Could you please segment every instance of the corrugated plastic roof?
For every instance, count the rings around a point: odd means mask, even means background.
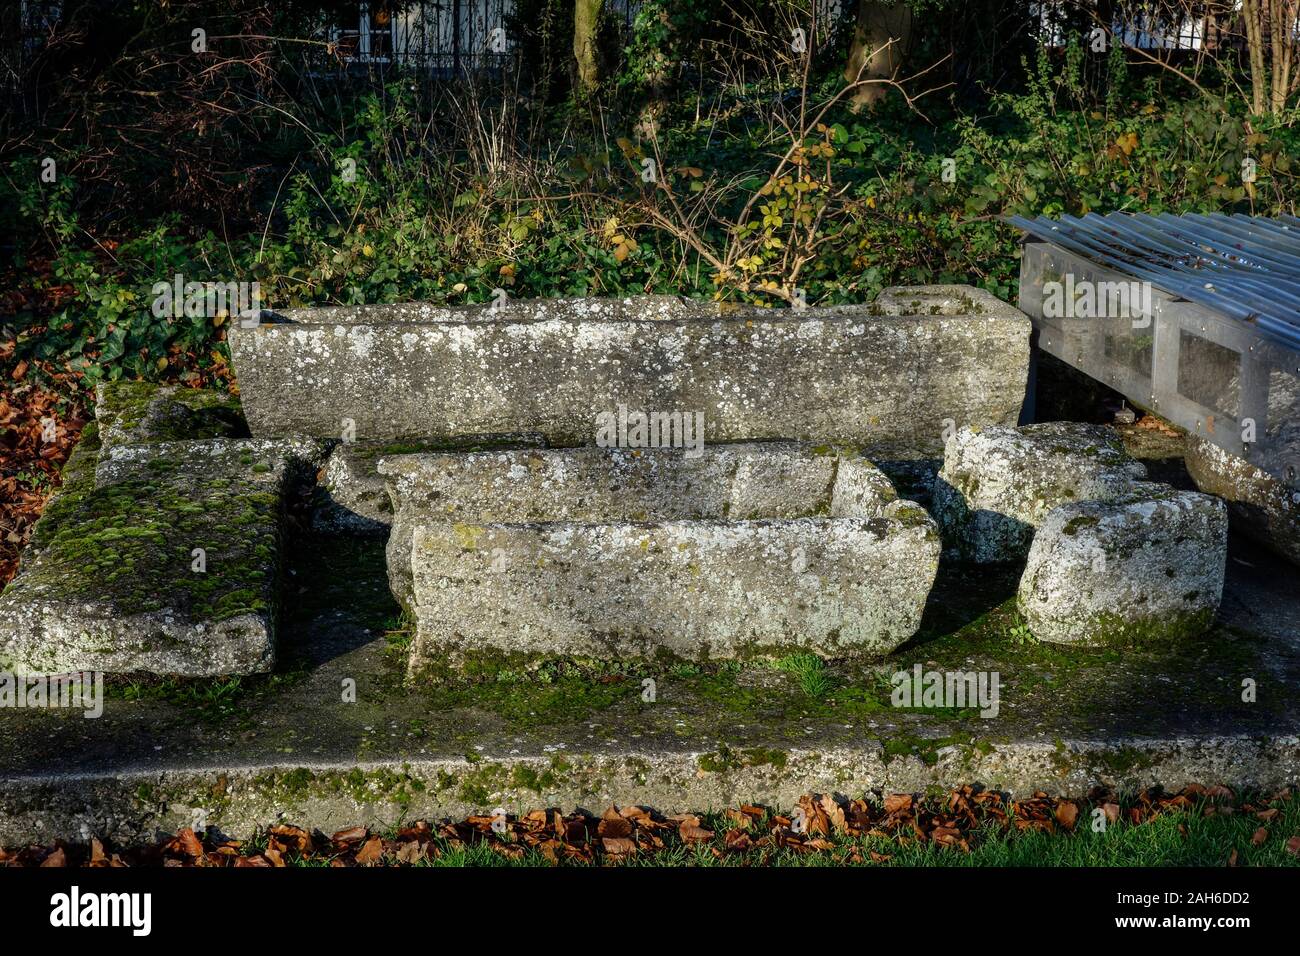
[[[1107,215],[1063,216],[1059,219],[1010,217],[1009,221],[1029,234],[1193,302],[1197,302],[1234,319],[1251,324],[1260,334],[1295,349],[1300,349],[1300,220],[1295,217],[1267,218],[1226,214],[1159,214],[1112,213]]]

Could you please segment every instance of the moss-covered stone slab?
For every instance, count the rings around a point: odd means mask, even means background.
[[[350,431],[359,441],[429,440],[469,435],[538,432],[555,446],[593,443],[599,414],[618,411],[701,413],[709,442],[788,439],[855,444],[907,440],[939,449],[946,420],[983,424],[1013,424],[1018,420],[1027,382],[1030,322],[1005,303],[993,306],[970,289],[971,309],[958,314],[876,314],[870,306],[776,310],[725,308],[716,303],[690,303],[653,315],[595,300],[572,301],[526,316],[417,305],[270,314],[256,327],[230,329],[230,347],[250,428],[259,437],[302,435],[337,438]]]
[[[1036,532],[1018,592],[1019,608],[1034,637],[1055,643],[1100,646],[1163,642],[1177,644],[1206,632],[1214,621],[1222,596],[1227,555],[1228,523],[1225,504],[1213,496],[1147,483],[1136,483],[1123,500],[1075,502],[1054,508]]]
[[[214,440],[114,447],[132,454],[99,463],[103,478],[79,497],[0,597],[0,657],[8,669],[46,674],[82,670],[203,676],[262,672],[273,667],[285,488],[294,463],[294,454],[265,443]]]
[[[107,448],[117,444],[140,444],[162,441],[244,437],[247,432],[238,400],[230,395],[212,390],[165,386],[142,382],[120,382],[100,383],[96,388],[95,416],[102,444]]]
[[[1245,460],[1206,440],[1192,436],[1188,439],[1185,455],[1186,467],[1199,489],[1224,499],[1228,504],[1231,520],[1246,533],[1294,563],[1300,564],[1300,487],[1282,481]]]
[[[1124,493],[1134,481],[1146,478],[1146,467],[1128,456],[1117,434],[1104,426],[1069,422],[1058,422],[1018,427],[961,427],[946,441],[943,466],[935,483],[932,507],[946,544],[962,559],[978,563],[1017,562],[1025,559],[1037,527],[1054,507],[1071,502],[1109,499]]]
[[[317,468],[325,447],[317,440],[275,442],[226,437],[241,432],[236,406],[227,397],[206,392],[118,382],[98,389],[96,422],[89,426],[65,470],[63,487],[38,522],[16,578],[0,594],[0,662],[6,669],[39,673],[85,670],[202,676],[261,672],[273,667],[285,497],[290,484]]]
[[[884,654],[915,633],[937,566],[939,541],[933,521],[918,504],[898,499],[888,478],[855,454],[787,442],[707,447],[697,458],[680,450],[558,449],[386,459],[381,468],[391,481],[399,515],[388,548],[394,592],[414,611],[417,625],[411,660],[415,671],[435,661],[485,654],[537,657],[571,655],[617,659],[663,655],[699,660],[744,657],[799,649],[830,657]]]

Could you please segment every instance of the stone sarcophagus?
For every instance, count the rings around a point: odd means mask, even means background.
[[[446,439],[518,433],[536,434],[554,446],[594,444],[602,418],[626,409],[636,414],[673,413],[701,421],[707,442],[785,440],[862,445],[901,444],[938,456],[947,424],[1017,424],[1027,382],[1030,324],[1022,313],[970,287],[927,287],[921,290],[888,290],[872,305],[777,310],[739,307],[667,297],[530,301],[491,306],[442,307],[418,304],[271,311],[230,329],[229,342],[248,425],[256,438],[302,435],[368,442]]]
[[[478,654],[614,658],[668,656],[697,660],[738,658],[802,650],[828,657],[884,655],[915,634],[937,569],[940,545],[934,520],[916,503],[898,499],[884,474],[854,452],[776,442],[710,446],[693,458],[679,450],[539,449],[393,456],[380,463],[396,508],[387,554],[393,590],[417,620],[412,668]]]

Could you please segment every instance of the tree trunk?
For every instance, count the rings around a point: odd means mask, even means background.
[[[1257,116],[1263,115],[1268,109],[1270,81],[1266,60],[1260,4],[1269,0],[1243,0],[1242,7],[1250,67],[1251,91],[1251,114]]]
[[[891,78],[896,75],[910,42],[912,27],[912,10],[904,3],[877,2],[879,0],[860,0],[852,44],[844,75],[846,81],[852,83],[869,79]],[[889,88],[886,84],[875,83],[864,85],[856,89],[851,98],[854,107],[873,106],[884,98]]]
[[[577,67],[578,86],[582,92],[589,93],[595,89],[599,81],[599,70],[597,36],[604,0],[575,0],[573,49]]]

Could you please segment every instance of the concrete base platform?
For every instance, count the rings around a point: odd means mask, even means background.
[[[1179,653],[1051,647],[1025,637],[1011,611],[1016,571],[992,588],[987,572],[944,566],[918,636],[881,664],[841,669],[792,658],[783,664],[553,664],[529,674],[496,671],[469,685],[462,681],[411,688],[402,683],[403,646],[386,580],[382,542],[331,537],[301,540],[288,581],[280,669],[270,677],[110,685],[102,717],[86,720],[78,710],[0,709],[0,845],[102,837],[124,841],[190,826],[211,826],[235,836],[281,819],[331,832],[345,826],[549,806],[599,811],[612,803],[649,805],[670,813],[755,801],[786,808],[805,792],[917,791],[974,782],[1021,795],[1037,790],[1078,794],[1097,784],[1124,789],[1195,782],[1271,788],[1300,782],[1300,571],[1248,544],[1234,541],[1221,620],[1213,632]],[[904,709],[891,706],[891,676],[919,664],[925,670],[997,671],[1002,685],[997,716],[984,718],[973,708]],[[1242,701],[1244,680],[1254,681],[1255,702]]]

